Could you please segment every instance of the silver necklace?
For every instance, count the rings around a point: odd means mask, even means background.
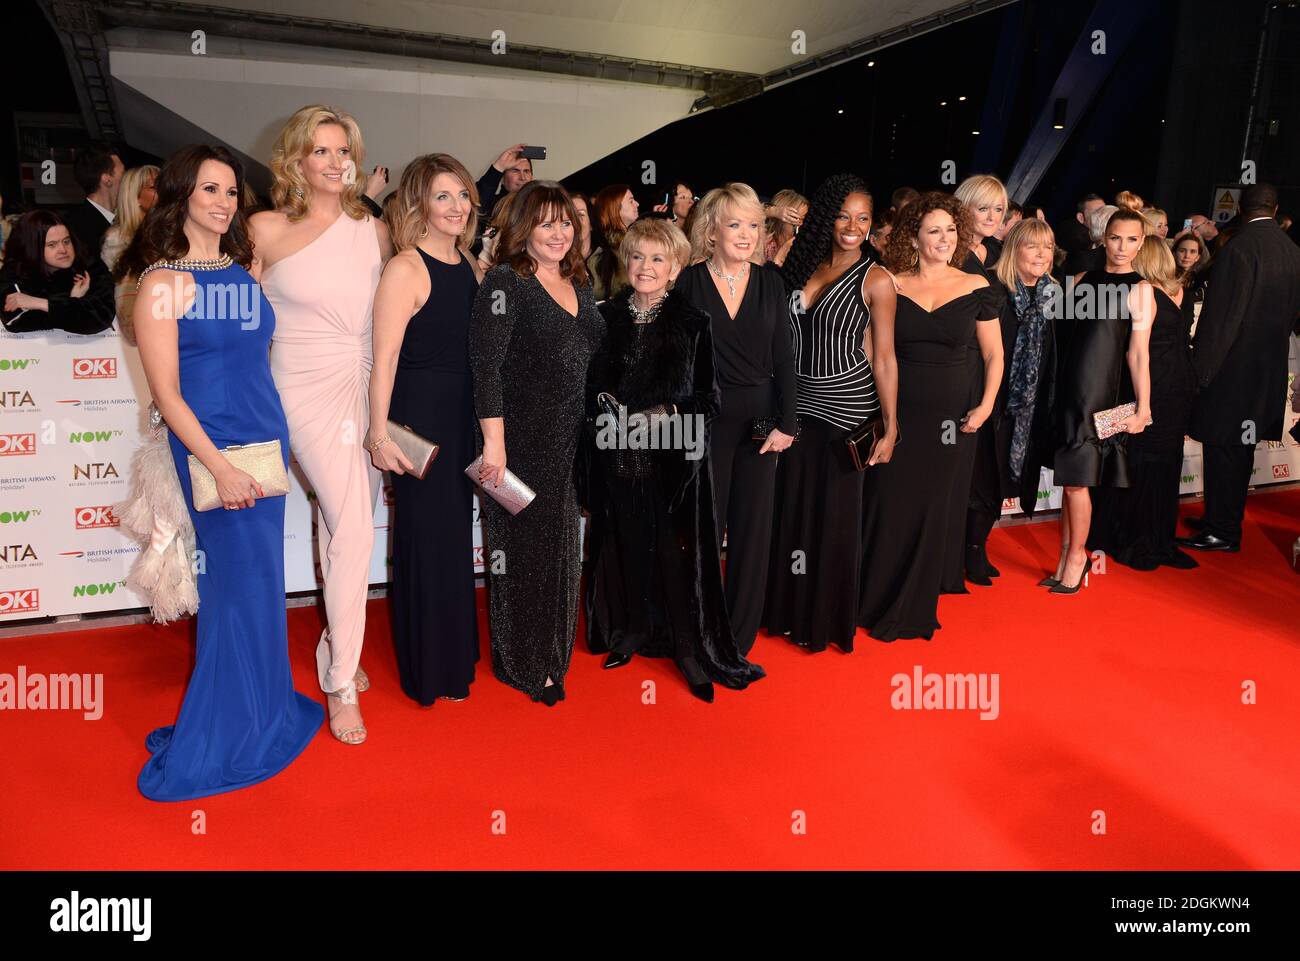
[[[736,297],[736,283],[746,276],[749,266],[748,262],[743,263],[736,275],[730,275],[724,274],[710,259],[706,262],[711,272],[720,279],[724,280],[728,287],[729,296]]]
[[[637,308],[633,299],[629,297],[628,304],[628,308],[633,317],[634,323],[639,324],[651,323],[656,319],[665,298],[661,297],[652,304],[649,308],[642,310]]]

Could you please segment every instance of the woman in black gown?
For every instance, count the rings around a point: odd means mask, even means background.
[[[1153,308],[1151,288],[1131,266],[1145,236],[1146,220],[1136,211],[1121,209],[1110,216],[1104,233],[1105,269],[1080,274],[1065,307],[1075,317],[1060,368],[1056,415],[1057,450],[1054,456],[1054,481],[1063,487],[1062,546],[1056,573],[1040,582],[1054,593],[1072,594],[1084,584],[1089,558],[1087,547],[1093,507],[1089,488],[1104,486],[1127,487],[1130,483],[1126,436],[1141,433],[1151,420],[1148,346]],[[1135,413],[1118,422],[1119,432],[1102,441],[1098,435],[1093,416],[1128,402],[1135,402]]]
[[[988,537],[1001,512],[1002,492],[1005,479],[998,452],[1006,448],[1001,431],[1005,391],[1001,389],[995,402],[994,411],[984,426],[974,434],[959,438],[958,485],[968,490],[968,508],[964,518],[955,511],[950,519],[953,547],[945,561],[943,593],[967,593],[963,580],[987,586],[1001,573],[988,561],[986,546]],[[999,179],[990,175],[977,175],[966,178],[957,188],[954,195],[966,208],[972,224],[972,247],[961,264],[962,271],[983,276],[997,295],[1004,292],[994,273],[1002,248],[995,235],[1003,222],[1007,204],[1006,189]],[[972,406],[978,404],[987,371],[975,337],[967,344]]]
[[[781,270],[792,292],[790,321],[794,334],[798,413],[803,419],[801,437],[780,460],[777,471],[776,510],[764,621],[767,630],[809,650],[822,651],[831,643],[851,653],[857,624],[856,600],[862,562],[861,523],[863,480],[850,459],[845,437],[867,420],[881,420],[883,427],[868,458],[873,463],[888,463],[896,440],[897,368],[892,345],[896,296],[889,274],[866,253],[874,205],[864,183],[854,175],[830,177],[814,194],[808,215]]]
[[[509,449],[509,470],[536,493],[535,499],[514,517],[485,493],[480,495],[489,573],[489,609],[493,671],[499,679],[551,707],[565,696],[563,684],[575,640],[581,569],[578,508],[575,485],[575,456],[585,418],[585,383],[591,357],[604,335],[604,321],[595,305],[586,268],[575,245],[576,211],[561,185],[547,181],[530,181],[515,195],[495,249],[497,265],[488,271],[474,301],[470,334],[470,360],[473,373],[475,406],[484,439],[479,483],[487,491],[504,479]]]
[[[1186,570],[1199,566],[1196,560],[1179,549],[1175,542],[1184,441],[1195,393],[1195,378],[1191,358],[1189,330],[1191,314],[1185,307],[1190,294],[1178,279],[1173,256],[1165,244],[1152,241],[1144,243],[1133,260],[1134,269],[1150,286],[1154,299],[1154,316],[1149,343],[1151,425],[1127,441],[1130,487],[1102,487],[1093,492],[1093,519],[1088,544],[1089,550],[1100,550],[1121,563],[1139,570],[1153,570],[1161,564]]]
[[[474,457],[474,414],[468,351],[470,312],[479,281],[474,260],[466,251],[474,236],[478,197],[474,180],[460,162],[443,153],[419,157],[406,167],[398,191],[397,212],[390,226],[399,251],[383,273],[374,302],[374,363],[370,384],[370,446],[375,467],[391,473],[394,501],[391,525],[392,581],[388,606],[401,686],[407,696],[427,707],[438,699],[461,700],[468,696],[479,654],[472,552],[472,485],[462,470]],[[389,418],[441,447],[423,480],[411,474],[411,463],[388,437]]]
[[[894,344],[898,363],[898,423],[902,439],[888,464],[878,464],[866,470],[863,518],[864,560],[857,622],[882,642],[905,637],[930,637],[939,626],[936,615],[945,560],[950,548],[950,511],[965,515],[967,487],[959,486],[957,436],[976,431],[991,414],[1002,371],[1002,347],[997,324],[999,299],[982,276],[967,274],[954,266],[963,262],[969,230],[965,208],[951,195],[931,191],[903,209],[889,239],[885,263],[896,273],[897,303]],[[972,335],[978,338],[987,373],[979,406],[970,409],[967,350]]]
[[[630,225],[618,252],[631,286],[600,305],[609,334],[593,359],[589,375],[589,408],[596,428],[588,446],[590,478],[586,504],[599,528],[587,614],[588,647],[610,651],[605,668],[624,666],[636,655],[673,657],[694,696],[712,703],[714,681],[741,690],[764,673],[740,655],[730,628],[723,591],[707,442],[707,425],[720,409],[720,392],[716,382],[708,316],[668,287],[689,258],[690,246],[682,232],[667,219],[647,218]],[[642,441],[643,430],[656,442],[649,450]]]
[[[749,654],[762,619],[770,551],[777,459],[775,455],[788,448],[797,434],[795,372],[786,290],[777,270],[755,267],[750,262],[760,240],[764,213],[755,193],[748,185],[732,183],[710,191],[693,209],[692,256],[703,260],[681,271],[675,287],[688,302],[710,315],[718,380],[722,392],[721,413],[711,427],[710,456],[719,529],[726,531],[727,554],[725,587],[731,624],[740,653]]]

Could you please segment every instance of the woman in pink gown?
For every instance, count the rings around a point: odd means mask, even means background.
[[[321,514],[318,542],[327,625],[316,651],[320,686],[330,699],[330,731],[345,744],[361,744],[367,736],[356,695],[370,685],[359,663],[364,636],[368,575],[374,539],[373,508],[380,478],[366,451],[373,299],[383,265],[392,252],[385,224],[368,216],[361,202],[362,139],[355,121],[344,112],[315,104],[298,110],[281,131],[272,153],[274,210],[254,215],[250,222],[263,290],[278,319],[271,350],[272,373],[288,420],[292,450],[314,492]]]

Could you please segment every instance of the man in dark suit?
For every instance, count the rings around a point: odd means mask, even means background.
[[[99,259],[103,237],[114,218],[118,190],[124,170],[123,160],[110,148],[100,143],[78,152],[74,162],[74,177],[87,197],[82,203],[62,214],[62,218],[79,245],[83,259]]]
[[[1288,338],[1300,313],[1300,249],[1293,245],[1275,221],[1279,195],[1269,183],[1248,186],[1241,195],[1242,226],[1215,259],[1213,283],[1209,285],[1193,343],[1193,363],[1199,389],[1192,413],[1191,436],[1203,443],[1204,517],[1187,521],[1199,534],[1179,539],[1179,543],[1200,551],[1236,551],[1240,549],[1245,502],[1253,467],[1255,446],[1261,440],[1281,440],[1287,378]]]
[[[1089,193],[1078,201],[1076,216],[1063,219],[1055,226],[1055,244],[1071,255],[1085,252],[1092,248],[1093,243],[1088,221],[1090,214],[1095,210],[1105,205],[1104,199],[1096,193]]]

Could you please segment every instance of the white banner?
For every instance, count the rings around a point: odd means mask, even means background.
[[[123,583],[140,548],[120,530],[110,507],[128,495],[130,457],[142,440],[149,394],[137,353],[114,330],[90,337],[53,332],[16,334],[0,331],[0,621],[141,608],[147,604]],[[290,593],[319,589],[316,511],[295,464],[286,504],[285,549],[286,588]],[[1260,486],[1300,478],[1300,447],[1288,436],[1258,446],[1252,483]],[[385,483],[375,508],[376,542],[369,567],[371,584],[388,582],[390,487]],[[1181,488],[1183,494],[1202,490],[1200,444],[1187,442]],[[1059,509],[1061,493],[1044,470],[1039,493],[1040,509]],[[478,573],[484,571],[478,503],[474,507],[473,557],[467,559]],[[1290,360],[1293,379],[1300,370],[1296,341],[1293,337]],[[1019,513],[1018,502],[1007,501],[1003,514]],[[1288,410],[1284,424],[1288,430],[1298,417]]]

